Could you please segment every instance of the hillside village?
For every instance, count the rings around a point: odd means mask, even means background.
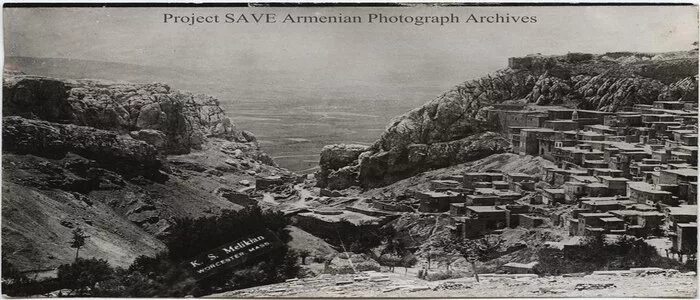
[[[486,235],[499,235],[509,228],[557,228],[569,235],[561,240],[544,241],[544,247],[562,248],[575,247],[587,237],[599,235],[612,239],[625,235],[646,237],[661,255],[683,261],[694,261],[696,256],[697,228],[697,103],[659,102],[648,105],[636,105],[628,110],[612,113],[554,107],[536,110],[504,105],[491,108],[488,115],[502,124],[502,132],[512,143],[512,153],[521,157],[540,157],[552,163],[541,167],[541,172],[512,172],[493,169],[480,172],[449,170],[422,187],[410,189],[398,196],[363,198],[359,195],[345,195],[340,191],[321,189],[321,198],[309,196],[314,201],[337,202],[336,209],[296,208],[287,212],[295,217],[295,226],[320,236],[345,219],[359,225],[362,221],[385,225],[409,213],[424,218],[447,216],[449,220],[445,225],[451,235],[469,239]],[[389,296],[432,296],[449,294],[450,286],[454,286],[454,295],[505,296],[502,292],[487,293],[488,289],[464,290],[479,284],[468,278],[423,282],[410,275],[361,272],[344,280],[340,277],[326,278],[320,277],[221,294],[215,296],[257,296],[261,295],[300,296],[322,293],[328,296],[366,295]],[[525,275],[537,272],[538,261],[501,263],[496,269],[497,274],[481,274],[487,285],[497,290],[505,286],[514,291],[512,295],[540,295],[554,289],[553,295],[613,295],[626,296],[641,295],[644,289],[639,285],[637,294],[620,285],[637,285],[637,279],[620,277],[643,274],[668,274],[675,270],[647,269],[596,272],[578,280],[552,279],[548,282],[558,282],[559,289],[549,288],[541,279],[533,291],[534,279]],[[617,282],[609,287],[580,288],[583,282]],[[311,290],[304,288],[307,284],[319,285]],[[646,293],[660,296],[657,289]],[[664,290],[681,293],[678,288]],[[673,286],[668,280],[666,287]]]
[[[510,106],[495,107],[489,111],[490,116],[502,124],[502,133],[510,138],[513,154],[539,156],[552,162],[555,166],[544,168],[543,174],[505,173],[495,170],[488,172],[468,172],[431,181],[428,190],[410,190],[396,199],[370,199],[371,206],[363,210],[351,206],[346,209],[372,216],[398,214],[408,212],[450,214],[452,232],[467,238],[509,227],[535,228],[546,223],[566,228],[571,236],[586,236],[598,234],[634,235],[660,228],[672,242],[670,253],[693,256],[697,224],[697,103],[667,102],[654,102],[654,105],[636,105],[629,110],[612,113],[561,108],[534,111]],[[551,207],[565,206],[571,209],[550,213]],[[332,214],[318,210],[315,215]],[[307,217],[315,214],[301,212],[301,216]]]
[[[696,264],[698,119],[697,68],[677,70],[677,65],[697,66],[697,51],[680,60],[659,55],[629,63],[637,54],[620,58],[625,64],[591,56],[580,62],[580,55],[511,59],[509,69],[466,83],[394,120],[374,145],[329,145],[322,149],[316,174],[300,175],[280,167],[263,151],[253,133],[236,128],[213,97],[172,90],[166,84],[131,84],[84,80],[65,80],[19,74],[5,77],[3,111],[3,251],[21,273],[55,284],[59,266],[68,266],[79,255],[64,244],[76,228],[84,228],[90,236],[80,254],[126,269],[141,255],[177,267],[182,262],[162,255],[195,238],[182,229],[182,219],[233,224],[215,218],[222,216],[269,217],[254,226],[275,226],[277,234],[290,237],[284,247],[294,253],[273,267],[294,266],[281,275],[272,267],[263,287],[216,296],[314,296],[319,290],[298,291],[306,286],[316,286],[329,296],[352,295],[436,296],[438,292],[457,296],[477,283],[495,292],[475,291],[474,296],[597,296],[604,295],[635,296],[694,295],[694,272],[676,270]],[[541,250],[580,251],[596,238],[613,243],[631,236],[654,248],[664,268],[632,265],[586,266],[585,271],[548,280],[539,260]],[[262,284],[241,279],[252,267],[226,273],[240,280],[199,286],[181,270],[184,278],[154,288],[150,296],[170,294],[169,284],[189,283],[172,295],[208,295]],[[472,260],[446,250],[445,242],[475,241],[494,236],[501,243],[488,256]],[[577,103],[563,96],[562,77],[588,95]],[[184,256],[200,253],[230,240],[210,236],[205,250],[192,246]],[[502,289],[542,281],[539,289],[501,294]],[[640,287],[635,292],[606,285],[609,279],[595,276],[615,276],[616,282]],[[611,76],[607,71],[616,67],[633,70],[621,77]],[[651,65],[662,70],[641,79],[638,74]],[[663,292],[643,283],[674,284]],[[554,75],[558,67],[570,70],[570,74]],[[54,285],[46,285],[39,294],[54,291]],[[150,272],[150,283],[163,280]],[[565,285],[569,292],[551,292]],[[476,272],[483,281],[471,281]]]

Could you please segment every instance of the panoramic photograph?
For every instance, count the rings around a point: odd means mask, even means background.
[[[698,5],[646,5],[304,4],[38,4],[4,3],[3,13],[1,297],[340,298],[513,298],[614,297],[697,298],[698,68]]]

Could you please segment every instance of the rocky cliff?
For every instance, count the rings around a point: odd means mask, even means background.
[[[321,170],[317,173],[319,186],[340,189],[355,185],[367,188],[382,186],[427,170],[462,163],[508,150],[508,140],[490,131],[495,131],[494,124],[487,120],[485,110],[497,104],[514,103],[537,105],[555,105],[605,111],[615,111],[637,104],[649,104],[657,100],[671,100],[696,101],[698,94],[698,80],[697,76],[698,52],[694,51],[656,54],[622,52],[599,55],[575,53],[559,56],[546,56],[536,55],[510,59],[508,68],[487,76],[465,82],[416,109],[394,119],[374,144],[361,153],[354,148],[343,151],[344,145],[338,145],[324,149],[321,156]],[[344,164],[328,164],[333,158],[333,153],[342,153]]]
[[[58,123],[65,123],[130,134],[133,138],[145,141],[164,153],[169,154],[189,153],[191,149],[200,149],[207,136],[216,136],[239,142],[254,142],[254,136],[248,132],[236,130],[219,105],[218,100],[209,96],[171,90],[169,86],[160,83],[148,84],[132,84],[85,80],[70,81],[30,76],[9,76],[3,83],[3,114]]]
[[[253,196],[252,184],[257,176],[290,175],[288,171],[276,167],[271,158],[259,149],[256,139],[251,133],[237,129],[226,116],[215,98],[176,91],[163,84],[136,84],[81,80],[72,81],[32,76],[10,76],[6,76],[3,86],[3,207],[2,211],[3,257],[23,270],[50,269],[73,260],[75,253],[68,245],[73,228],[82,227],[90,237],[80,256],[103,258],[118,266],[128,266],[137,255],[152,255],[166,248],[161,241],[176,218],[216,214],[225,209],[239,210],[247,204],[238,200]]]

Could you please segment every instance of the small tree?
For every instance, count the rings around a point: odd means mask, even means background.
[[[298,254],[302,261],[302,265],[305,265],[306,263],[305,261],[307,257],[311,255],[310,251],[303,249],[305,250],[300,250],[299,249]]]
[[[427,252],[425,252],[427,263],[427,269],[430,269],[431,263],[433,260],[448,256],[452,250],[450,246],[451,242],[447,239],[443,237],[439,237],[430,241]]]
[[[456,251],[469,262],[473,270],[476,281],[479,282],[478,271],[476,268],[476,261],[484,261],[493,258],[498,251],[502,243],[502,239],[499,236],[493,235],[491,236],[486,236],[482,238],[473,240],[456,238],[452,240],[452,243],[443,244],[445,245],[447,251],[455,250]]]
[[[394,272],[394,268],[397,266],[401,265],[402,258],[400,256],[393,254],[385,254],[381,256],[379,261],[381,265],[387,266],[389,267],[391,272]]]
[[[410,267],[414,266],[418,261],[418,258],[414,255],[409,253],[409,254],[404,256],[402,259],[401,263],[402,265],[405,269],[405,273],[407,273],[407,269]]]
[[[83,228],[77,227],[79,228],[74,229],[72,233],[72,239],[70,243],[70,247],[76,249],[76,254],[75,259],[77,262],[79,255],[79,251],[85,244],[86,240],[89,236],[86,235],[82,229]]]

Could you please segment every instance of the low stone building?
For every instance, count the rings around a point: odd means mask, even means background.
[[[507,211],[498,208],[494,206],[465,206],[466,211],[466,215],[471,218],[478,219],[484,221],[484,225],[487,230],[501,229],[506,227],[508,224],[507,215]]]
[[[421,191],[423,192],[415,192],[414,196],[420,201],[419,210],[421,212],[428,212],[432,213],[441,212],[445,212],[449,210],[451,203],[462,203],[466,200],[462,194],[449,191],[443,192]]]
[[[565,190],[563,189],[543,189],[542,192],[542,200],[543,204],[565,203]]]
[[[654,185],[643,182],[630,182],[628,185],[628,194],[630,199],[638,203],[650,205],[655,205],[656,203],[660,203],[673,206],[677,204],[677,200],[673,199],[671,192],[665,191],[659,189]]]

